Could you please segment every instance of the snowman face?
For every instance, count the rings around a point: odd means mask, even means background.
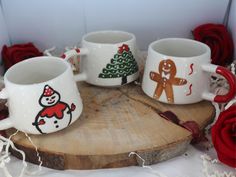
[[[43,106],[47,106],[45,107],[49,106],[52,106],[56,104],[60,99],[60,95],[56,92],[55,92],[50,96],[42,96],[40,99],[40,104]]]

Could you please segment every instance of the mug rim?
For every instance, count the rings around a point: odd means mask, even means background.
[[[86,34],[82,37],[82,41],[88,44],[99,45],[116,45],[124,43],[128,43],[136,39],[134,34],[129,32],[117,30],[99,30],[101,31],[96,31],[90,32]],[[96,42],[90,41],[85,38],[88,38],[90,36],[100,34],[104,34],[107,33],[113,33],[126,35],[130,37],[130,39],[119,42],[109,43],[110,42],[105,43],[107,42],[102,43],[104,42]]]
[[[19,86],[26,86],[45,85],[45,83],[58,79],[58,78],[66,73],[70,68],[69,63],[68,63],[61,58],[52,56],[38,56],[40,57],[35,57],[24,60],[18,63],[17,63],[9,68],[4,75],[4,82],[9,83],[12,85]],[[10,73],[13,72],[14,72],[15,69],[21,65],[37,60],[51,60],[62,63],[66,66],[66,69],[62,72],[60,73],[56,76],[51,79],[41,82],[36,83],[24,84],[16,83],[8,79]]]
[[[185,38],[162,38],[164,39],[160,39],[155,41],[150,44],[148,50],[159,54],[169,58],[179,58],[177,59],[194,58],[192,59],[196,58],[206,55],[207,53],[211,53],[210,47],[205,44],[201,42],[191,39]],[[193,43],[204,48],[205,48],[205,52],[202,53],[198,55],[188,56],[182,56],[168,55],[164,53],[158,51],[154,49],[154,46],[159,43],[164,42],[166,41],[184,41]]]

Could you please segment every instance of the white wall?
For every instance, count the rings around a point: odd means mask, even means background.
[[[4,45],[6,44],[7,45],[11,44],[10,43],[8,36],[7,28],[6,25],[3,15],[1,5],[0,7],[0,61],[1,59],[1,50],[3,46]],[[1,4],[1,1],[0,3]]]
[[[6,24],[4,19],[1,6],[0,5],[0,62],[1,64],[2,57],[1,53],[3,45],[10,45],[10,41],[8,35]],[[0,67],[0,75],[4,74],[3,73],[3,69],[1,65]],[[1,5],[1,1],[0,4]]]
[[[84,17],[83,8],[83,0],[2,0],[2,3],[10,37],[12,42],[15,43],[32,42],[42,49],[49,48],[55,45],[59,47],[63,47],[67,45],[73,45],[77,43],[82,35],[85,33]]]
[[[231,8],[229,20],[229,28],[233,37],[234,45],[234,55],[236,58],[236,1],[234,0],[233,0],[231,6]]]
[[[134,33],[137,38],[138,44],[141,49],[147,49],[149,43],[159,38],[168,37],[191,37],[191,30],[198,25],[209,22],[216,23],[221,23],[225,12],[228,0],[2,0],[3,9],[12,43],[34,42],[40,49],[48,48],[54,45],[62,49],[66,45],[73,46],[79,42],[83,34],[91,31],[107,29],[112,29],[125,30]]]

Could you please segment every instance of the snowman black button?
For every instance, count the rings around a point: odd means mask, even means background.
[[[57,124],[59,122],[56,120],[55,119],[54,124]],[[57,128],[59,128],[59,125],[54,126]]]

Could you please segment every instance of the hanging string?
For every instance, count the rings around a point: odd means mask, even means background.
[[[38,151],[38,147],[35,145],[30,137],[27,133],[24,133],[27,138],[28,139],[35,149],[37,158],[38,158],[39,165],[38,166],[38,170],[37,170],[33,172],[26,171],[26,174],[31,175],[38,175],[40,171],[41,173],[42,169],[42,163],[43,163],[41,159],[41,157]]]
[[[142,168],[146,168],[146,169],[150,170],[150,172],[159,177],[167,177],[167,176],[161,173],[156,171],[157,170],[153,170],[153,168],[149,166],[145,165],[145,159],[142,158],[138,153],[134,152],[130,152],[128,156],[129,157],[131,157],[131,155],[136,155],[142,162],[142,166],[141,164]]]
[[[129,153],[129,157],[132,155],[136,155],[142,162],[142,166],[143,168],[147,168],[152,170],[153,169],[149,166],[146,166],[145,164],[145,160],[138,154],[135,152],[131,152]]]
[[[22,161],[23,167],[21,170],[19,177],[23,177],[24,174],[33,175],[38,175],[39,173],[42,169],[42,161],[40,156],[38,150],[37,146],[33,143],[32,139],[29,137],[27,133],[24,133],[27,138],[34,147],[36,151],[36,154],[38,158],[39,166],[37,171],[31,172],[30,172],[26,170],[27,166],[25,153],[21,150],[16,148],[13,142],[11,141],[12,137],[16,135],[19,131],[18,129],[17,131],[7,138],[0,136],[0,168],[2,168],[4,173],[5,177],[12,177],[12,176],[9,172],[5,164],[10,162],[10,154],[9,149],[11,148],[15,151],[19,152],[20,153],[22,157]]]
[[[14,144],[10,139],[18,133],[18,129],[14,134],[11,135],[8,139],[2,136],[0,136],[1,144],[2,145],[1,150],[3,150],[4,145],[5,147],[5,152],[1,151],[0,166],[3,170],[5,177],[12,177],[12,176],[9,172],[5,164],[10,162],[10,157],[9,149],[10,147],[14,150],[20,153],[22,157],[22,161],[23,167],[21,170],[19,177],[23,177],[24,174],[27,166],[27,164],[25,160],[25,153],[21,150],[17,149]]]

